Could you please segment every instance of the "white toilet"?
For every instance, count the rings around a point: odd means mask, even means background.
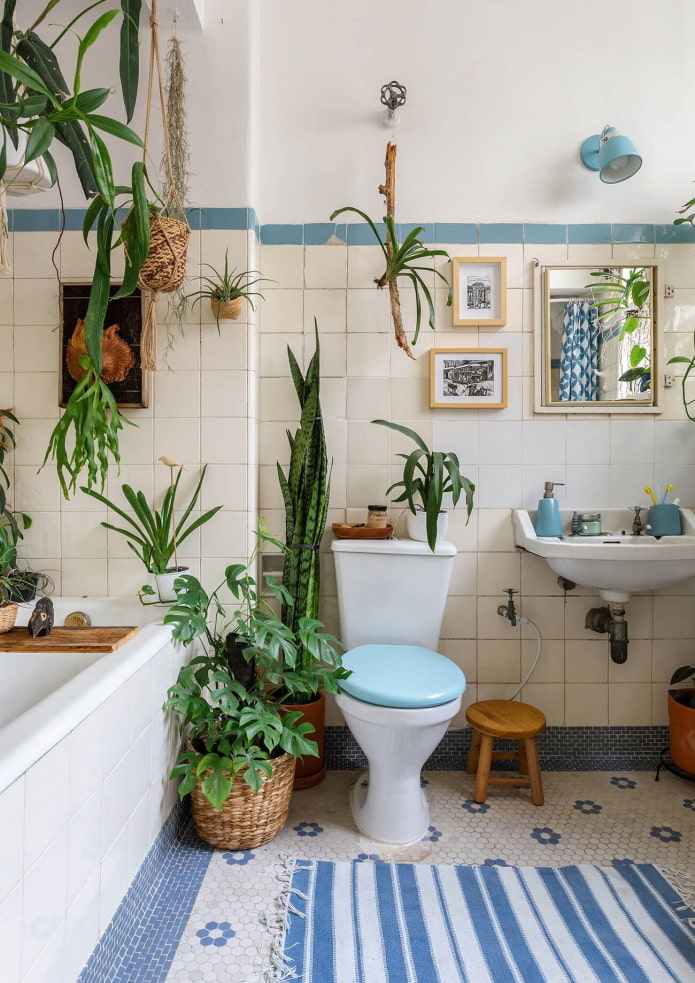
[[[458,711],[467,680],[456,664],[436,651],[456,550],[452,543],[441,542],[433,555],[427,544],[409,540],[361,540],[335,539],[332,545],[335,560],[342,642],[346,649],[342,663],[354,673],[340,683],[341,691],[335,698],[353,735],[368,760],[369,769],[357,782],[350,799],[353,817],[360,831],[374,841],[402,845],[422,838],[429,826],[429,807],[421,785],[421,769],[446,732],[450,721]]]

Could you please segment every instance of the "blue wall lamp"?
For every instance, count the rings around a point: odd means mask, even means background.
[[[598,171],[602,182],[612,184],[624,181],[636,174],[642,165],[642,158],[629,138],[620,134],[614,126],[606,126],[600,135],[596,134],[586,139],[581,146],[580,154],[582,163],[590,170]]]

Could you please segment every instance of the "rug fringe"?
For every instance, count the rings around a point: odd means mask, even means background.
[[[682,912],[695,910],[695,875],[672,868],[659,865],[657,868],[674,889],[680,896],[683,903],[676,906],[676,910],[679,914]],[[683,919],[695,929],[695,918],[683,918]]]
[[[283,886],[269,909],[260,916],[261,923],[265,926],[271,938],[270,957],[270,965],[261,971],[256,981],[246,981],[246,983],[281,983],[299,979],[297,973],[289,964],[289,958],[284,951],[285,938],[289,923],[290,914],[305,916],[292,905],[292,894],[306,899],[306,895],[290,885],[295,870],[313,869],[313,865],[306,865],[287,854],[281,854],[276,862],[270,867]]]

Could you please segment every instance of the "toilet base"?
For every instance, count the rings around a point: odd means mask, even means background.
[[[401,787],[399,796],[400,806],[396,813],[391,812],[392,804],[391,798],[386,802],[377,785],[370,790],[369,770],[367,770],[357,780],[350,794],[350,803],[353,819],[359,831],[373,842],[404,846],[421,840],[428,830],[429,822],[429,803],[420,785],[420,776],[411,788]]]

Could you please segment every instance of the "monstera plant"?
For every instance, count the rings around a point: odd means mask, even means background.
[[[142,160],[133,163],[130,185],[116,185],[107,137],[142,148],[142,139],[126,124],[99,112],[115,87],[110,71],[101,87],[83,89],[82,74],[85,57],[101,34],[113,32],[115,23],[120,22],[120,89],[128,122],[133,116],[138,87],[140,0],[120,0],[119,8],[100,12],[81,33],[88,15],[93,15],[107,0],[89,4],[47,40],[42,36],[50,14],[53,25],[68,5],[64,0],[51,0],[26,28],[16,26],[17,0],[5,0],[0,28],[0,183],[6,174],[8,144],[16,148],[25,142],[24,164],[42,157],[53,184],[61,178],[51,149],[55,141],[67,147],[88,206],[82,229],[86,241],[92,234],[95,241],[95,264],[85,324],[86,354],[81,358],[85,373],[71,395],[64,414],[52,434],[44,463],[54,457],[64,496],[75,489],[79,473],[86,467],[88,486],[104,485],[110,458],[119,462],[118,435],[124,421],[108,388],[101,378],[101,342],[110,289],[112,248],[125,244],[125,275],[117,296],[125,296],[133,292],[149,247],[149,212],[147,175]],[[70,73],[65,72],[58,59],[62,41],[77,34],[77,51],[70,56]],[[119,210],[127,209],[124,223],[118,221]]]

